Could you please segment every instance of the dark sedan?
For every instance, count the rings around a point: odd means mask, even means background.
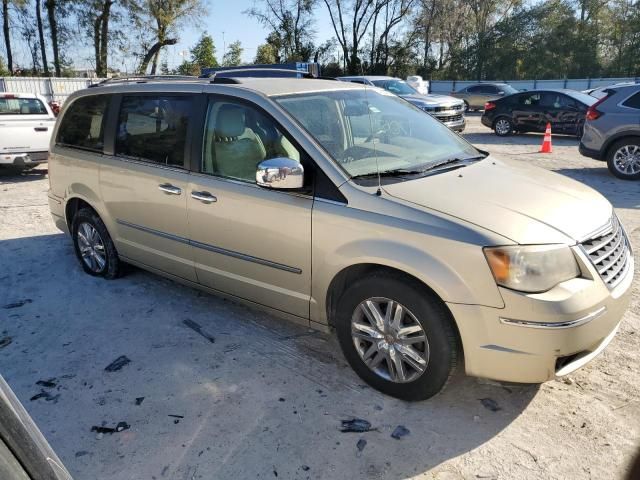
[[[557,90],[538,90],[519,93],[487,102],[485,106],[485,111],[481,119],[483,125],[493,129],[498,136],[506,136],[516,132],[544,132],[548,122],[551,123],[552,132],[581,137],[588,107],[598,100],[586,94],[571,90],[559,89]]]

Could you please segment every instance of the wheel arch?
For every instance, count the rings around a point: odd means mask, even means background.
[[[610,152],[613,146],[621,140],[627,139],[631,139],[640,140],[640,133],[630,132],[621,132],[621,133],[614,135],[608,139],[602,151],[604,152],[602,157],[605,161],[608,159]]]

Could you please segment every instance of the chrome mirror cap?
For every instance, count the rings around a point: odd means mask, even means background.
[[[259,186],[276,189],[302,189],[304,181],[304,169],[300,162],[287,157],[280,157],[266,160],[258,164],[256,175],[256,181]]]

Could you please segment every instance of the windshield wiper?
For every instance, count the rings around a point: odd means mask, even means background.
[[[364,174],[360,174],[352,176],[351,179],[368,178],[374,178],[378,176],[383,177],[395,177],[407,175],[421,174],[426,171],[423,169],[393,169],[379,172],[372,172]]]
[[[461,164],[460,167],[465,166],[467,163],[472,161],[486,158],[486,155],[477,155],[479,156],[474,156],[461,159],[456,157],[447,159],[431,164],[422,170],[422,172],[430,171],[443,166],[457,164]]]

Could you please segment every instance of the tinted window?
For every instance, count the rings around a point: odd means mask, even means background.
[[[0,97],[0,115],[11,115],[48,114],[43,102],[35,98],[20,98]]]
[[[155,162],[165,165],[180,167],[184,167],[184,156],[191,101],[191,97],[181,96],[135,96],[137,97],[123,97],[119,116],[115,149],[116,154]]]
[[[72,103],[66,111],[61,121],[57,136],[56,143],[63,145],[98,151],[102,151],[103,147],[104,124],[104,120],[108,104],[110,99],[110,95],[97,95],[95,96],[83,97],[76,100]]]
[[[632,96],[623,103],[624,106],[637,109],[640,109],[640,92],[639,92]]]
[[[208,108],[204,139],[202,172],[248,182],[255,183],[257,166],[262,161],[273,158],[286,157],[300,162],[300,153],[283,134],[275,122],[259,110],[243,103],[226,101],[211,101]],[[315,105],[308,105],[304,108],[313,108]]]
[[[500,90],[494,86],[486,85],[482,87],[482,93],[493,94],[498,94],[496,93]]]
[[[476,86],[472,86],[467,89],[467,92],[472,93],[482,93],[483,91],[483,86],[477,85]]]
[[[518,103],[523,106],[536,106],[540,104],[541,98],[541,93],[534,93],[532,94],[526,94],[518,96]]]

